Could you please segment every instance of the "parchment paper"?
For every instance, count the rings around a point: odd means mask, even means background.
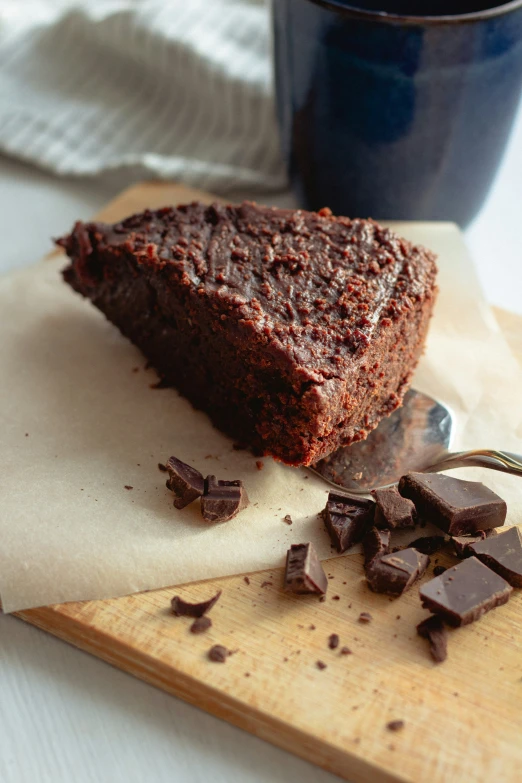
[[[328,487],[305,470],[287,468],[264,457],[264,470],[258,470],[250,453],[232,449],[232,444],[173,390],[153,390],[154,372],[144,370],[144,358],[94,308],[67,288],[58,274],[65,262],[61,256],[0,280],[0,409],[2,418],[0,460],[0,593],[5,612],[58,602],[115,596],[147,589],[282,565],[289,544],[311,540],[323,559],[334,554],[317,514],[324,506]],[[399,231],[439,252],[441,291],[425,354],[413,385],[450,405],[456,417],[455,448],[492,447],[522,452],[522,372],[484,301],[458,231],[449,224],[398,224]],[[245,481],[252,505],[229,523],[214,526],[203,523],[196,504],[182,511],[175,510],[158,465],[173,453],[208,474]],[[455,475],[484,481],[508,501],[510,524],[522,522],[522,480],[487,470],[455,471]],[[286,513],[295,520],[291,527],[281,520]]]

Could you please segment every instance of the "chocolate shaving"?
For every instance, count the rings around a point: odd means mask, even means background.
[[[434,661],[438,663],[443,662],[447,657],[447,631],[444,625],[442,618],[436,615],[432,615],[417,625],[417,633],[423,638],[427,639],[430,644],[430,652]]]
[[[370,613],[366,612],[361,612],[359,616],[358,621],[362,623],[369,623],[372,621],[372,617]]]
[[[189,603],[178,596],[174,596],[171,601],[172,611],[175,616],[186,616],[198,618],[206,614],[216,603],[221,595],[222,591],[220,589],[213,597],[205,601],[197,603]]]

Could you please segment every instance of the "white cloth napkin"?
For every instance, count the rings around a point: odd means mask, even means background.
[[[273,192],[285,187],[285,172],[280,156],[272,93],[269,11],[261,0],[35,0],[0,0],[0,151],[64,175],[90,175],[136,164],[153,176],[179,179],[196,186],[224,193],[238,188]]]

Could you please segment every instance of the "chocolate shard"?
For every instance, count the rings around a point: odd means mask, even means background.
[[[512,528],[495,536],[470,544],[468,549],[483,563],[502,577],[514,587],[522,588],[522,534],[519,527]]]
[[[375,503],[370,500],[351,497],[335,491],[330,491],[325,509],[323,513],[325,524],[333,544],[340,553],[344,552],[362,539],[373,521],[375,510]]]
[[[427,555],[431,555],[439,551],[446,544],[446,538],[443,536],[437,536],[429,536],[421,537],[410,542],[408,546],[416,549],[420,552]]]
[[[460,558],[470,557],[474,553],[469,549],[470,545],[483,540],[495,532],[493,528],[489,530],[483,530],[477,531],[477,533],[473,535],[463,536],[455,536],[451,538],[451,544],[452,542],[456,555]]]
[[[286,567],[284,581],[285,590],[298,594],[308,594],[312,593],[324,595],[327,590],[328,580],[313,546],[310,542],[291,546],[287,553]]]
[[[417,625],[417,633],[423,638],[427,639],[430,644],[430,652],[434,661],[438,663],[443,662],[447,657],[447,631],[441,617],[437,615],[432,615]]]
[[[417,519],[417,513],[414,503],[401,495],[396,487],[391,487],[387,488],[374,490],[371,493],[376,502],[375,517],[375,525],[379,528],[388,528],[395,529],[411,527],[415,526]]]
[[[201,499],[201,510],[203,518],[209,522],[217,523],[229,521],[248,505],[249,501],[246,491],[241,480],[226,481],[224,480],[216,480],[216,476],[210,475],[205,480],[205,488],[204,493]]]
[[[424,607],[441,616],[451,625],[458,627],[475,621],[488,611],[507,602],[513,589],[505,580],[473,556],[448,569],[440,576],[433,579],[422,586],[420,590],[420,596]]]
[[[420,516],[433,523],[452,536],[474,533],[479,530],[503,526],[506,517],[507,509],[505,501],[480,482],[465,481],[441,474],[408,473],[400,479],[399,488],[401,495],[413,500]]]
[[[178,596],[174,596],[171,601],[172,612],[176,616],[188,616],[196,618],[201,617],[207,613],[214,606],[221,596],[222,591],[220,590],[212,597],[205,601],[197,603],[191,603],[184,600]]]
[[[168,460],[165,467],[169,474],[169,477],[166,483],[167,488],[175,494],[174,505],[177,509],[182,509],[198,498],[202,496],[204,491],[204,480],[203,476],[199,471],[172,455]]]
[[[208,657],[211,661],[215,662],[224,663],[230,654],[229,650],[222,645],[216,644],[209,649],[208,653]]]
[[[389,552],[390,548],[390,544],[391,534],[389,530],[380,530],[375,527],[373,527],[366,535],[363,541],[363,545],[365,561],[365,567],[368,567],[373,560],[381,557]]]
[[[212,626],[212,622],[210,618],[206,616],[201,616],[203,617],[196,618],[190,627],[190,632],[194,634],[199,634],[204,632]]]
[[[411,547],[398,552],[386,554],[381,557],[373,559],[366,568],[366,578],[369,586],[374,592],[383,593],[396,597],[402,595],[424,573],[429,563],[428,556]]]

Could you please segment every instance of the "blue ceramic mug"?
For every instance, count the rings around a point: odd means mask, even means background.
[[[274,40],[277,100],[284,155],[295,191],[302,206],[313,210],[329,205],[336,214],[384,219],[451,220],[465,226],[481,208],[501,159],[520,98],[522,83],[522,0],[494,5],[494,0],[358,0],[357,8],[338,0],[273,0]]]

